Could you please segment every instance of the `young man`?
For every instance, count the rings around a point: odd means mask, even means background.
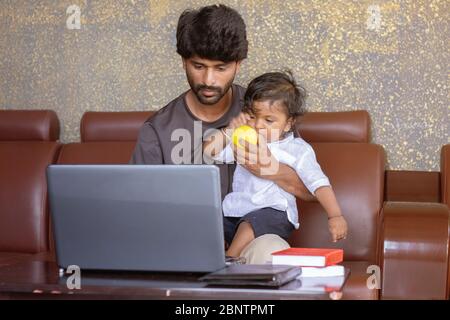
[[[246,58],[248,46],[244,21],[238,13],[231,8],[221,5],[204,7],[199,10],[187,11],[183,12],[179,19],[177,29],[177,52],[181,55],[183,66],[191,89],[182,94],[160,110],[152,117],[146,121],[140,131],[139,138],[130,162],[136,164],[197,164],[202,162],[202,135],[208,128],[218,128],[226,126],[232,118],[240,113],[245,89],[233,83],[236,74],[239,70],[242,60]],[[219,165],[221,177],[222,198],[230,191],[231,182],[234,166]],[[179,148],[182,138],[189,140],[187,148]]]
[[[152,117],[146,121],[140,131],[137,143],[130,164],[202,164],[202,144],[205,131],[212,128],[219,129],[227,126],[233,118],[240,116],[245,89],[233,82],[242,62],[247,56],[248,46],[245,23],[240,15],[233,9],[223,5],[214,5],[183,12],[179,19],[177,29],[177,51],[181,56],[184,69],[191,89],[182,94],[160,110]],[[306,200],[313,198],[293,169],[286,165],[277,163],[278,172],[264,178],[270,179],[286,191]],[[232,179],[235,165],[218,164],[220,171],[222,198],[231,191]],[[261,165],[257,163],[249,163],[246,168],[255,175],[261,175]]]
[[[240,15],[233,9],[223,5],[214,5],[183,12],[179,19],[177,29],[177,52],[181,55],[184,69],[191,89],[173,100],[145,122],[140,131],[137,143],[130,164],[193,164],[202,162],[202,135],[208,129],[213,128],[218,129],[226,126],[235,117],[239,116],[243,104],[244,88],[233,83],[242,62],[247,56],[248,46],[245,23]],[[292,168],[280,163],[278,172],[270,178],[285,190],[307,200],[312,197]],[[231,190],[231,180],[235,165],[219,165],[221,176],[222,198]],[[180,137],[179,133],[188,133],[191,154],[179,154],[188,149],[180,149]],[[251,170],[255,174],[259,175],[258,164],[253,164]],[[201,127],[201,134],[195,133],[196,125]]]

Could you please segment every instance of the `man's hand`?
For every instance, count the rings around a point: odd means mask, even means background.
[[[267,145],[266,141],[262,135],[258,135],[258,141],[257,145],[250,144],[249,142],[239,138],[239,144],[243,147],[241,148],[233,145],[234,156],[237,162],[257,177],[269,179],[278,173],[280,164],[276,158],[271,153]]]
[[[339,240],[346,239],[347,235],[347,223],[344,217],[341,215],[342,216],[330,217],[328,219],[328,224],[329,230],[331,234],[333,242],[337,242]]]
[[[305,186],[294,169],[287,165],[279,162],[271,153],[267,145],[265,138],[259,135],[258,140],[258,144],[255,146],[241,139],[239,142],[243,148],[239,148],[233,145],[234,155],[237,162],[243,166],[250,172],[256,176],[261,178],[270,180],[276,183],[282,189],[305,201],[317,201],[314,195],[311,194]]]

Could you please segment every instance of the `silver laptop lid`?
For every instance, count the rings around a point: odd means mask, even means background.
[[[78,265],[81,269],[208,272],[225,267],[225,260],[219,168],[209,165],[50,165],[47,170],[50,205],[56,247],[57,261],[60,267],[66,268],[70,265]]]

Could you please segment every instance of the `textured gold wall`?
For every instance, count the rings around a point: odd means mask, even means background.
[[[233,6],[242,14],[247,24],[250,43],[249,56],[236,82],[245,85],[251,78],[264,72],[287,67],[291,68],[309,91],[308,108],[312,111],[331,111],[365,109],[371,114],[373,142],[383,145],[387,151],[389,168],[399,170],[439,170],[439,152],[442,145],[450,142],[449,133],[450,112],[449,99],[449,0],[357,1],[342,0],[264,1],[225,1],[221,2]],[[136,110],[157,109],[188,88],[179,56],[175,53],[175,32],[178,16],[186,7],[197,7],[214,2],[208,1],[140,1],[74,0],[48,1],[2,0],[0,6],[0,108],[48,108],[56,110],[62,123],[62,142],[79,141],[79,123],[82,113],[88,110]],[[66,25],[68,6],[76,4],[81,10],[80,30],[69,30]]]

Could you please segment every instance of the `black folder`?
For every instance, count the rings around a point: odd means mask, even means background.
[[[297,266],[285,265],[257,264],[259,265],[245,264],[234,264],[215,272],[207,274],[199,279],[213,285],[223,285],[246,286],[268,286],[272,287],[280,286],[293,280],[301,274],[301,268]]]

